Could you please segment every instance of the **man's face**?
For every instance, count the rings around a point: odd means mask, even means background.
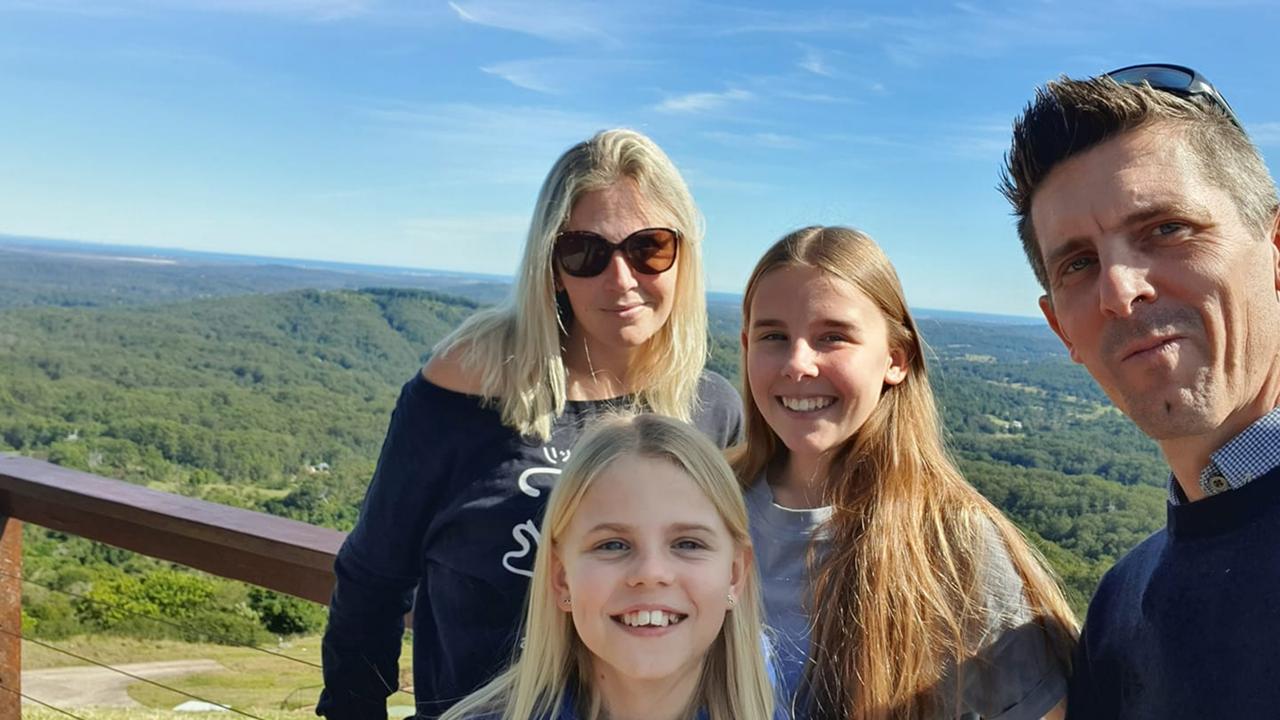
[[[1249,408],[1258,401],[1265,382],[1275,383],[1280,342],[1280,234],[1273,225],[1268,233],[1245,225],[1228,193],[1205,179],[1179,130],[1168,125],[1154,125],[1124,133],[1062,163],[1051,172],[1032,199],[1031,218],[1049,278],[1049,294],[1040,301],[1046,319],[1070,351],[1073,361],[1083,363],[1115,404],[1155,440],[1210,434],[1239,416],[1253,419],[1270,408]]]

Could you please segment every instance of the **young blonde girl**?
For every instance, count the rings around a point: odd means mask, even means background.
[[[441,719],[565,720],[631,717],[730,720],[772,718],[773,697],[762,652],[760,608],[745,507],[735,479],[718,449],[694,428],[671,418],[647,414],[602,420],[583,436],[550,496],[541,530],[542,539],[529,588],[523,643],[509,669],[449,710]],[[636,605],[667,608],[660,621],[637,621]]]
[[[764,254],[749,279],[744,299],[743,346],[747,440],[729,453],[732,466],[745,488],[765,597],[767,625],[777,626],[798,716],[863,720],[973,717],[1027,718],[1060,717],[1075,621],[1055,581],[1017,529],[963,479],[945,449],[925,363],[924,346],[890,262],[869,236],[843,227],[808,227],[784,237]]]

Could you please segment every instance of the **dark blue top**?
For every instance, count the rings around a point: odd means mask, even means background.
[[[493,677],[510,662],[547,496],[585,423],[603,412],[627,406],[625,401],[569,401],[546,443],[525,438],[501,424],[499,411],[485,405],[479,397],[445,390],[417,375],[403,387],[357,524],[340,550],[334,567],[337,579],[322,647],[325,686],[315,712],[332,719],[385,717],[385,698],[396,689],[404,613],[413,607],[414,692],[419,716],[434,717]],[[706,371],[700,380],[695,424],[722,448],[737,440],[741,427],[741,401],[735,389],[721,376]]]
[[[1104,577],[1090,605],[1069,686],[1068,711],[1072,720],[1229,718],[1233,720],[1280,717],[1280,559],[1280,470],[1274,470],[1242,487],[1191,503],[1168,507],[1168,528],[1157,532],[1124,557]]]

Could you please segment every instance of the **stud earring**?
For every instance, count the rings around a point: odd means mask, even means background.
[[[571,598],[566,596],[567,597],[562,598],[561,603],[564,607],[568,608],[572,608],[572,603]]]
[[[736,605],[736,596],[731,592],[727,594],[726,599],[729,607],[731,608]]]

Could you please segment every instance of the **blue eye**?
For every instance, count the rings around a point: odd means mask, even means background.
[[[1155,227],[1153,234],[1158,237],[1165,238],[1175,235],[1187,229],[1187,225],[1180,222],[1166,222]]]
[[[596,545],[593,549],[598,551],[611,552],[620,552],[628,549],[628,545],[620,540],[614,539],[602,542]]]
[[[1072,259],[1063,266],[1062,275],[1071,274],[1086,269],[1093,261],[1092,257],[1084,256]]]
[[[682,550],[696,550],[706,548],[705,544],[698,540],[690,538],[683,538],[673,543],[673,547]]]

